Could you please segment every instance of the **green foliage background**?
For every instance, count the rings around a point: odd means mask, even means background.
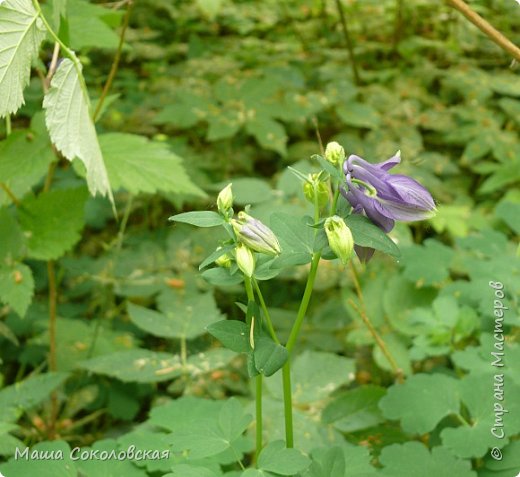
[[[22,49],[34,66],[23,106],[12,119],[12,133],[3,128],[0,144],[0,440],[0,471],[8,477],[34,475],[247,477],[293,475],[312,477],[425,476],[508,477],[520,472],[520,364],[519,326],[520,266],[518,238],[520,233],[520,77],[507,55],[443,2],[376,0],[343,2],[361,82],[354,80],[335,1],[137,0],[132,10],[119,70],[94,131],[89,115],[81,116],[75,142],[68,144],[62,128],[74,125],[66,98],[57,97],[53,85],[45,103],[63,124],[50,137],[66,159],[57,160],[44,122],[42,78],[52,55],[53,40],[36,23],[31,32],[36,43],[46,38],[40,51],[25,43]],[[398,258],[378,253],[360,272],[362,296],[356,294],[350,273],[336,261],[322,261],[311,307],[293,363],[296,450],[284,449],[280,374],[266,379],[265,430],[268,443],[255,468],[240,469],[251,465],[253,400],[244,355],[220,346],[205,329],[223,319],[244,320],[235,302],[244,300],[241,288],[212,270],[199,274],[198,265],[215,250],[220,233],[165,221],[171,213],[214,208],[216,193],[231,180],[237,205],[247,206],[297,252],[306,253],[306,225],[290,219],[312,211],[288,165],[304,173],[318,171],[319,164],[308,159],[320,149],[316,129],[324,143],[336,139],[347,151],[378,162],[401,150],[400,173],[415,177],[431,191],[438,205],[438,216],[422,224],[398,225],[390,235],[402,252]],[[52,0],[41,5],[46,18],[79,58],[94,108],[118,46],[125,3],[105,4],[80,0]],[[171,450],[169,460],[54,461],[14,460],[15,448],[62,450],[67,457],[70,449],[126,450],[132,444],[140,449]],[[307,268],[303,265],[283,272],[264,288],[279,335],[286,340],[303,288]],[[520,39],[520,7],[512,0],[481,0],[471,5],[517,44]],[[504,368],[492,367],[494,344],[493,290],[488,282],[503,282],[506,295]],[[84,164],[102,156],[119,218],[115,221],[109,197],[88,195]],[[407,378],[398,385],[386,360],[351,303],[365,309]],[[56,371],[49,370],[49,264],[55,267],[57,284]],[[504,372],[505,439],[493,438],[493,374]],[[502,449],[503,459],[496,462],[488,453],[493,446]],[[20,97],[10,96],[6,111],[16,111]],[[88,189],[103,191],[103,178],[98,176]],[[70,103],[88,100],[74,92]],[[5,26],[7,12],[0,9],[0,25]]]

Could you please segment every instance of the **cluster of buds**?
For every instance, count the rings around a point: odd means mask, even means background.
[[[232,227],[238,241],[235,251],[235,258],[237,265],[244,275],[248,277],[252,277],[255,267],[255,257],[253,252],[262,253],[275,256],[281,254],[281,248],[277,238],[271,229],[258,220],[252,217],[243,211],[238,213],[237,219],[233,219],[233,195],[230,183],[220,192],[217,198],[217,206],[220,214],[225,217]],[[227,254],[223,254],[215,262],[218,266],[229,268],[232,263],[231,257]]]
[[[307,200],[314,204],[316,200],[320,209],[324,207],[327,203],[329,198],[329,192],[327,184],[321,180],[322,174],[320,173],[308,174],[308,180],[304,183],[303,187],[303,191],[305,196]]]

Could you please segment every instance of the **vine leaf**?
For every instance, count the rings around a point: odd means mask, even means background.
[[[90,103],[81,73],[81,66],[78,59],[74,57],[74,61],[67,59],[62,60],[51,82],[50,88],[44,99],[43,106],[46,111],[46,123],[52,141],[60,152],[70,161],[77,157],[84,163],[87,173],[87,182],[90,193],[95,196],[98,191],[101,195],[108,196],[113,205],[113,197],[109,182],[107,173],[95,128],[90,113]]]
[[[46,34],[46,30],[30,0],[0,0],[0,118],[16,112],[24,102],[23,89],[29,83],[31,62],[37,57],[40,45]]]

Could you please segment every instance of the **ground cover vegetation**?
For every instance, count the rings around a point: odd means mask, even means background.
[[[520,354],[518,316],[520,289],[520,142],[520,82],[514,47],[499,46],[461,15],[459,1],[226,0],[89,2],[85,0],[2,0],[0,8],[0,473],[7,476],[315,477],[510,477],[520,472]],[[471,1],[470,8],[518,45],[520,8],[515,0]]]

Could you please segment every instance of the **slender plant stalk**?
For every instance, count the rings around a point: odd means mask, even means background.
[[[256,376],[255,396],[256,406],[255,404],[256,420],[256,447],[255,458],[258,460],[263,444],[262,408],[262,400],[263,386],[262,373]],[[251,278],[244,276],[245,287],[248,301],[255,301],[254,293]]]
[[[396,0],[396,4],[395,21],[394,25],[393,46],[394,52],[397,51],[397,48],[401,39],[401,35],[403,27],[403,0]]]
[[[335,0],[337,8],[340,18],[342,29],[348,52],[350,59],[352,71],[355,83],[358,85],[360,84],[360,79],[353,47],[353,43],[350,35],[347,22],[346,17],[341,0]]]
[[[5,120],[6,133],[6,137],[7,137],[11,134],[12,130],[11,122],[11,118],[10,114],[7,114]]]
[[[256,279],[253,279],[253,284],[257,294],[262,310],[266,319],[267,326],[270,334],[273,340],[278,344],[280,343],[275,331],[272,321],[259,285]]]
[[[97,120],[102,108],[104,102],[107,96],[117,72],[123,48],[125,36],[127,30],[132,9],[134,2],[129,0],[123,23],[118,46],[108,77],[103,89],[92,118],[94,122]]]
[[[461,13],[472,23],[478,28],[500,47],[509,53],[518,61],[520,61],[520,48],[513,43],[505,36],[477,13],[468,5],[462,0],[446,0],[447,4],[453,7]]]
[[[395,359],[386,344],[373,325],[368,317],[358,277],[352,260],[350,263],[355,290],[361,305],[359,308],[351,298],[348,303],[357,311],[376,343],[388,361],[396,377],[396,381],[400,383],[404,382],[403,371],[398,365]]]
[[[57,292],[55,266],[53,259],[47,262],[48,283],[49,291],[49,358],[48,362],[50,371],[54,373],[57,369],[56,348],[57,302]],[[48,428],[48,438],[52,441],[55,437],[56,422],[58,415],[58,400],[56,391],[53,391],[51,395],[51,413]]]

